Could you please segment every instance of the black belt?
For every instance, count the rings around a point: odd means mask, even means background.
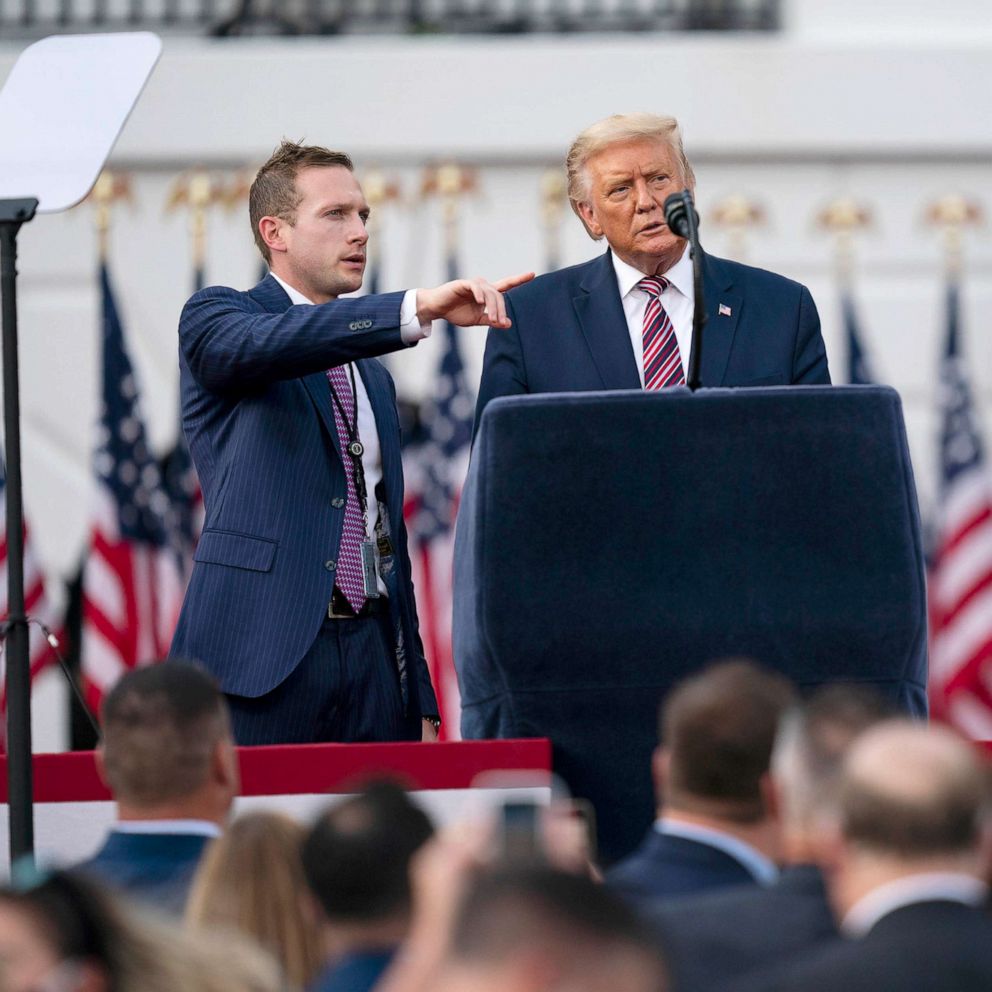
[[[356,612],[341,591],[335,587],[328,607],[328,619],[359,619],[381,614],[386,611],[386,599],[380,595],[376,598],[367,598],[361,610]]]

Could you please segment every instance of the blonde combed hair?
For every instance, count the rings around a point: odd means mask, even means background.
[[[693,171],[684,151],[681,131],[676,118],[643,112],[612,115],[589,126],[576,137],[569,149],[566,159],[567,183],[568,196],[573,210],[582,219],[577,205],[587,200],[589,193],[586,165],[592,157],[612,145],[639,139],[654,139],[662,141],[670,147],[681,170],[681,178],[687,187],[694,187],[695,179]]]
[[[250,937],[279,961],[290,983],[297,988],[306,988],[311,984],[322,962],[316,924],[304,916],[301,894],[307,890],[300,853],[305,828],[287,815],[269,812],[255,812],[239,816],[221,837],[211,843],[196,873],[187,905],[186,922],[194,931],[233,930]]]

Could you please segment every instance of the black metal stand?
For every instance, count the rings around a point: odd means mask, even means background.
[[[20,858],[33,856],[34,843],[29,638],[24,596],[23,531],[16,287],[17,235],[22,224],[33,219],[38,203],[36,198],[0,200],[0,302],[2,306],[2,338],[6,479],[6,525],[8,568],[8,621],[5,646],[6,667],[9,833],[11,863]]]
[[[701,387],[700,369],[703,333],[703,327],[707,318],[703,293],[701,261],[701,250],[698,233],[697,216],[690,198],[686,216],[690,246],[690,253],[693,265],[694,302],[692,342],[691,346],[687,384],[693,392]]]

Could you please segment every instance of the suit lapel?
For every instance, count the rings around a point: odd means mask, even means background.
[[[584,337],[605,389],[639,389],[641,385],[613,266],[610,251],[592,263],[580,286],[581,293],[573,299],[574,308]]]
[[[329,382],[325,372],[318,372],[302,377],[301,380],[316,408],[323,424],[331,439],[338,458],[342,457]],[[268,274],[248,294],[269,313],[284,313],[292,304],[287,294],[278,281]]]
[[[707,319],[702,331],[703,344],[700,377],[703,386],[713,387],[722,386],[743,303],[743,296],[740,290],[734,287],[732,277],[721,261],[703,253],[703,293]]]

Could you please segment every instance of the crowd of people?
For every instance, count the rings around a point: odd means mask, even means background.
[[[652,761],[658,815],[643,845],[615,866],[597,865],[585,832],[564,803],[540,807],[532,845],[508,844],[509,817],[455,822],[438,831],[414,797],[388,781],[371,782],[306,824],[270,810],[230,815],[240,784],[225,701],[212,678],[195,665],[174,660],[128,673],[105,699],[99,765],[116,803],[117,822],[99,851],[82,865],[52,869],[15,866],[10,885],[0,892],[0,988],[5,992],[128,992],[132,990],[376,992],[695,992],[781,990],[973,990],[992,988],[992,919],[988,886],[992,853],[992,787],[984,754],[949,730],[896,717],[876,696],[848,686],[829,686],[803,700],[786,680],[746,660],[720,661],[684,681],[661,703],[659,744]]]

